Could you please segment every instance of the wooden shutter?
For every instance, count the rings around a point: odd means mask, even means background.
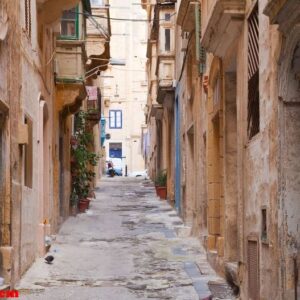
[[[259,298],[259,260],[258,241],[248,240],[248,249],[247,247],[248,253],[248,290],[249,300],[258,300]]]
[[[260,120],[259,111],[259,33],[258,10],[258,5],[256,5],[253,10],[248,20],[248,135],[250,139],[259,132],[259,124]]]
[[[26,32],[30,38],[31,36],[31,0],[25,0],[25,26]]]

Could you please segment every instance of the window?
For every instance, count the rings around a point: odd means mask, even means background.
[[[92,7],[97,7],[104,6],[104,0],[91,0],[90,2]]]
[[[267,210],[266,208],[262,208],[261,213],[262,213],[261,228],[261,237],[262,241],[266,241],[265,242],[268,240],[267,229]]]
[[[170,13],[166,13],[165,16],[165,21],[170,21],[171,19],[171,14]]]
[[[122,111],[120,110],[110,110],[109,113],[109,128],[115,129],[119,129],[122,128]]]
[[[28,36],[29,37],[31,37],[31,0],[25,0],[25,29]]]
[[[24,166],[24,185],[32,189],[33,166],[33,138],[32,131],[33,133],[32,126],[32,122],[26,115],[24,121],[26,125],[27,123],[28,129],[28,144],[25,145],[24,154],[25,159]]]
[[[251,14],[248,20],[248,129],[248,135],[250,139],[254,136],[259,132],[260,123],[259,102],[259,32],[258,9],[258,5],[256,5]]]
[[[171,40],[170,39],[170,29],[165,29],[165,51],[170,51],[170,47],[171,49],[170,44]]]
[[[78,27],[79,29],[78,22],[78,7],[71,9],[63,12],[62,18],[61,21],[61,38],[72,39],[78,39]]]

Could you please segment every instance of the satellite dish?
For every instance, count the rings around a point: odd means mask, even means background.
[[[6,38],[8,30],[8,17],[6,11],[5,12],[3,8],[0,12],[0,40],[2,40],[2,41]]]
[[[107,140],[111,139],[111,135],[109,133],[105,135],[105,137]]]

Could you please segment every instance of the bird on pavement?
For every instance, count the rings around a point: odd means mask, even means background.
[[[52,263],[54,259],[55,258],[51,255],[50,255],[46,257],[45,258],[46,263],[51,264],[52,264]]]

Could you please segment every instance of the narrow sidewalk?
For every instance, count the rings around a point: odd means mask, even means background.
[[[184,225],[172,207],[165,201],[159,200],[154,193],[153,185],[149,181],[124,178],[107,178],[102,181],[96,192],[96,199],[92,201],[90,210],[85,213],[70,218],[64,223],[51,248],[50,252],[55,258],[53,264],[46,264],[43,259],[38,259],[23,278],[18,287],[22,299],[87,299],[91,300],[161,299],[196,300],[208,298],[211,294],[207,282],[212,281],[219,282],[221,288],[224,281],[218,277],[207,262],[205,252],[197,238],[188,236],[189,230]],[[223,299],[229,299],[230,290],[225,285],[220,293]]]

